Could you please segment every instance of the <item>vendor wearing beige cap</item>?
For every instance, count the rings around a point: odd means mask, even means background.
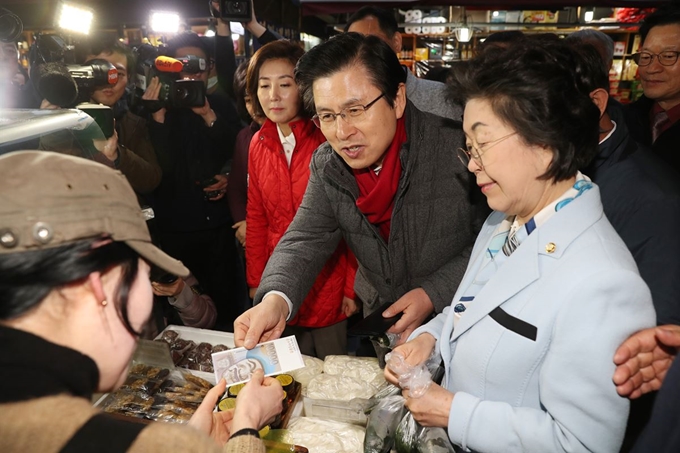
[[[120,172],[87,160],[50,152],[22,151],[0,157],[0,365],[0,450],[7,453],[32,451],[189,452],[265,452],[256,430],[275,417],[281,409],[282,390],[277,381],[259,374],[239,393],[239,406],[249,411],[212,413],[213,407],[226,388],[223,380],[209,392],[187,427],[157,423],[146,425],[113,419],[91,407],[92,393],[113,391],[123,383],[137,341],[151,313],[152,293],[148,275],[151,263],[178,276],[189,275],[186,268],[153,245],[133,190]]]

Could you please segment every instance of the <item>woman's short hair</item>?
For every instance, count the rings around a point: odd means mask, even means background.
[[[399,85],[406,82],[406,74],[396,55],[389,45],[376,36],[366,36],[353,32],[333,36],[327,41],[314,47],[301,58],[295,70],[295,76],[307,111],[316,112],[313,96],[313,82],[321,78],[328,77],[347,68],[358,66],[365,68],[369,75],[369,82],[385,95],[386,100],[392,108],[396,98]]]
[[[253,109],[255,114],[265,117],[265,114],[257,96],[260,69],[266,61],[279,59],[289,61],[294,68],[305,51],[298,45],[286,40],[278,40],[269,43],[263,46],[251,57],[246,76],[246,89],[251,98]],[[309,116],[307,112],[301,112],[302,116]]]
[[[248,123],[252,120],[247,110],[245,100],[247,96],[247,71],[249,64],[249,60],[245,60],[238,65],[234,73],[233,84],[233,89],[237,111],[242,119]]]
[[[99,246],[94,245],[103,238],[95,238],[78,241],[52,248],[30,251],[0,254],[0,320],[8,320],[22,316],[37,307],[52,291],[73,283],[84,282],[92,272],[104,272],[116,266],[122,266],[122,277],[113,300],[122,323],[130,333],[137,336],[142,334],[134,330],[128,318],[129,293],[137,277],[139,255],[123,242],[112,242]]]
[[[506,124],[513,128],[527,144],[549,148],[553,153],[553,159],[542,179],[564,180],[574,176],[579,169],[585,167],[597,151],[599,136],[599,111],[589,96],[589,92],[574,69],[582,65],[578,51],[566,44],[558,41],[538,40],[523,40],[506,49],[483,53],[471,62],[465,73],[458,76],[451,86],[457,98],[466,102],[472,99],[481,99],[489,101],[494,113]]]

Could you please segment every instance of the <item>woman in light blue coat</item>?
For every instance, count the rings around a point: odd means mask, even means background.
[[[618,452],[623,438],[629,407],[628,400],[617,395],[612,379],[615,367],[612,358],[619,344],[632,333],[656,323],[650,292],[639,275],[632,256],[603,213],[599,189],[577,170],[594,155],[598,142],[598,110],[579,83],[580,56],[559,42],[529,42],[478,57],[468,72],[460,76],[456,86],[466,102],[463,124],[468,148],[459,152],[494,211],[488,218],[477,239],[468,267],[451,305],[429,323],[416,330],[408,343],[396,348],[412,364],[421,363],[433,353],[441,355],[446,370],[442,386],[432,385],[422,398],[411,398],[406,389],[407,406],[421,425],[446,427],[452,444],[468,452]],[[395,383],[397,377],[387,369],[387,377]]]

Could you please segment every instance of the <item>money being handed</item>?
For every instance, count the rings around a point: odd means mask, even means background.
[[[254,371],[261,368],[266,376],[288,372],[305,366],[297,341],[294,335],[259,344],[250,350],[242,347],[212,354],[212,358],[216,382],[225,377],[228,386],[249,381]]]

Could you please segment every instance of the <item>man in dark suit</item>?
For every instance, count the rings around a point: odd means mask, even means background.
[[[649,147],[676,170],[680,172],[680,154],[677,149],[680,138],[680,63],[678,59],[680,52],[680,5],[670,4],[660,8],[645,19],[640,29],[642,44],[639,52],[633,57],[639,66],[638,70],[644,94],[639,100],[631,104],[625,109],[626,121],[632,137],[637,141]]]

